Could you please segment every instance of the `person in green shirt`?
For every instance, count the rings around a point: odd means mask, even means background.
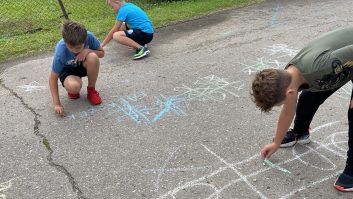
[[[251,94],[254,102],[263,112],[269,112],[273,107],[282,105],[282,109],[279,116],[275,136],[272,143],[265,145],[260,152],[263,158],[268,158],[277,151],[279,147],[290,147],[297,143],[306,144],[310,142],[310,133],[309,135],[310,124],[319,106],[331,95],[345,84],[353,79],[353,28],[346,28],[329,32],[313,40],[307,45],[288,63],[284,69],[265,69],[257,73],[252,83],[252,90]],[[349,148],[347,154],[346,166],[343,172],[338,178],[334,184],[335,188],[344,192],[353,191],[353,90],[348,112],[349,127],[348,134],[349,135],[348,144]],[[289,128],[295,115],[294,126],[291,130]]]

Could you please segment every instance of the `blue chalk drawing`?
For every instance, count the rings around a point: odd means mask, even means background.
[[[161,97],[159,98],[157,98],[157,104],[163,109],[154,117],[153,122],[155,122],[159,120],[165,115],[168,113],[173,112],[175,115],[180,116],[184,116],[188,115],[177,105],[182,101],[183,101],[180,97],[179,99],[176,97],[167,97],[167,98],[161,95]]]
[[[143,92],[139,92],[128,96],[118,98],[118,100],[110,103],[92,107],[88,110],[82,111],[68,115],[67,118],[73,120],[80,119],[92,116],[99,112],[106,111],[105,116],[106,117],[114,118],[118,123],[128,120],[133,121],[138,124],[144,124],[151,125],[159,121],[168,116],[173,115],[178,117],[187,116],[187,114],[184,110],[184,107],[187,106],[190,101],[204,101],[208,100],[221,101],[225,100],[226,96],[230,95],[234,97],[240,97],[236,94],[243,88],[244,84],[240,81],[229,82],[225,79],[214,75],[210,75],[203,78],[199,78],[191,87],[184,85],[181,87],[177,87],[173,90],[177,91],[181,90],[182,94],[171,96],[165,96],[161,94],[157,97],[153,97],[154,100],[152,104],[146,105],[143,104],[146,100],[147,95]]]
[[[276,169],[277,170],[282,171],[282,172],[291,174],[291,172],[284,168],[279,166],[278,165],[271,162],[270,160],[266,159],[264,161],[265,165],[266,164],[272,168]]]
[[[151,124],[151,122],[149,118],[148,117],[149,114],[152,109],[145,106],[134,105],[130,103],[129,102],[129,101],[123,98],[120,98],[121,105],[117,106],[117,109],[121,112],[126,116],[131,119],[137,123],[141,123],[142,122],[146,124]]]
[[[276,0],[276,5],[275,12],[271,20],[271,27],[273,27],[277,25],[278,23],[279,25],[278,19],[277,19],[279,15],[280,11],[280,5],[278,0]]]
[[[139,92],[133,95],[127,96],[126,98],[133,101],[138,101],[138,100],[143,98],[147,96],[144,92]]]

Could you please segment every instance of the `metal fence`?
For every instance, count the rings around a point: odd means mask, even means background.
[[[106,4],[106,0],[0,0],[0,62],[13,57],[12,54],[31,54],[54,45],[60,36],[60,28],[65,18],[82,23],[89,30],[100,36],[107,34],[103,31],[110,31],[106,28],[111,26],[114,22],[115,14],[111,9],[111,7]],[[179,0],[130,0],[129,2],[135,3],[144,9],[147,9],[152,6],[156,6],[156,4]],[[40,42],[37,40],[45,40]],[[27,47],[31,44],[31,48]],[[47,47],[41,47],[40,45],[45,46]]]
[[[1,0],[0,7],[0,38],[6,38],[22,34],[29,34],[38,31],[44,30],[49,28],[56,27],[61,24],[64,19],[67,18],[84,22],[91,20],[96,17],[111,17],[111,12],[105,2],[105,0]],[[131,2],[144,6],[148,6],[162,2],[161,0],[136,0]]]

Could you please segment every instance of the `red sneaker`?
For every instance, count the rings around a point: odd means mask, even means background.
[[[80,99],[80,93],[74,94],[68,92],[67,94],[69,99],[74,100],[78,99],[79,97]]]
[[[101,103],[102,101],[100,97],[98,92],[96,91],[94,87],[87,87],[87,98],[89,102],[93,105],[97,105]]]

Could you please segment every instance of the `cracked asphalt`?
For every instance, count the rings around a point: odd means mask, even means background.
[[[347,111],[352,85],[345,86],[325,102],[312,122],[312,142],[308,145],[279,150],[270,160],[274,165],[264,163],[259,156],[260,148],[273,139],[279,109],[275,109],[271,114],[262,114],[251,102],[249,91],[254,72],[269,67],[281,68],[309,41],[319,35],[328,31],[353,25],[352,2],[341,0],[270,0],[259,4],[221,12],[197,19],[157,29],[154,40],[149,46],[152,53],[148,58],[137,61],[131,59],[134,52],[130,49],[111,42],[106,49],[106,54],[102,61],[97,86],[103,100],[103,105],[94,107],[87,103],[85,89],[81,91],[81,99],[74,101],[67,100],[64,88],[60,88],[61,100],[65,109],[65,117],[61,118],[54,114],[48,86],[48,80],[52,58],[52,53],[7,63],[1,65],[0,84],[0,198],[12,199],[47,198],[79,199],[174,198],[228,198],[353,198],[352,193],[340,193],[333,188],[334,180],[344,167],[347,147]]]

